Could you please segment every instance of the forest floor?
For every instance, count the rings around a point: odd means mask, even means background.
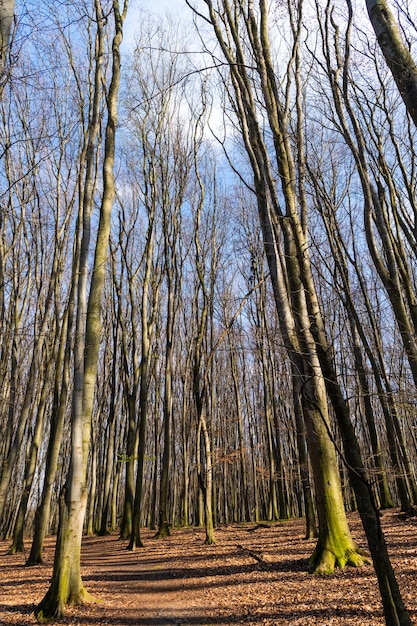
[[[69,608],[65,618],[58,623],[85,626],[111,625],[116,626],[156,626],[179,625],[224,626],[240,624],[253,626],[310,625],[366,626],[384,624],[377,583],[371,564],[358,569],[348,567],[329,577],[313,577],[306,573],[306,565],[314,547],[314,541],[303,541],[304,520],[291,520],[262,526],[233,524],[217,529],[217,545],[205,546],[203,529],[173,529],[171,537],[161,540],[154,539],[151,531],[143,530],[145,548],[132,552],[126,550],[126,542],[119,541],[116,535],[104,537],[86,537],[83,542],[82,561],[83,578],[88,590],[99,602]],[[35,624],[34,609],[47,590],[53,559],[54,539],[47,539],[45,566],[24,567],[24,555],[7,555],[9,543],[0,541],[0,624],[26,626]],[[413,623],[417,624],[417,518],[400,521],[397,509],[383,513],[382,521],[389,549],[404,599],[409,610]],[[361,547],[366,546],[358,515],[350,513],[349,518],[353,536]]]

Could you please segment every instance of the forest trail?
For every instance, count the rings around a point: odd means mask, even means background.
[[[304,520],[292,520],[263,526],[234,524],[216,529],[217,543],[213,546],[204,546],[204,529],[174,529],[170,538],[159,540],[153,539],[153,531],[143,530],[145,548],[132,552],[126,550],[127,542],[119,541],[117,535],[84,538],[82,561],[83,576],[87,589],[98,599],[97,603],[68,609],[66,618],[58,623],[82,626],[156,626],[179,625],[222,626],[245,624],[252,626],[283,626],[288,624],[302,626],[367,626],[384,624],[376,580],[370,564],[358,570],[347,568],[331,577],[312,577],[304,571],[315,541],[303,541]],[[52,569],[54,538],[47,539],[46,566],[25,568],[23,555],[8,556],[9,542],[0,542],[0,624],[26,626],[36,623],[33,613],[34,608],[44,595]],[[398,510],[384,512],[382,520],[391,556],[413,623],[417,623],[417,519],[398,520]],[[353,536],[360,546],[365,547],[365,541],[357,514],[349,514]]]

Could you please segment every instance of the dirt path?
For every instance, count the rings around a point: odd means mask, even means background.
[[[263,527],[231,525],[217,530],[217,545],[203,546],[204,532],[200,529],[174,530],[170,539],[154,540],[150,531],[144,531],[145,548],[132,553],[126,550],[126,544],[113,536],[102,538],[86,537],[83,546],[83,577],[87,588],[100,602],[68,609],[67,617],[59,623],[83,626],[111,625],[162,626],[179,624],[204,626],[246,624],[253,626],[316,625],[363,626],[384,624],[375,576],[370,565],[357,570],[348,568],[330,577],[310,577],[304,569],[315,542],[303,541],[303,520],[294,520]],[[7,556],[8,543],[0,541],[0,625],[13,624],[24,626],[36,623],[33,610],[46,591],[51,571],[54,541],[49,538],[46,551],[47,565],[33,568],[25,568],[23,555]],[[417,624],[417,520],[400,521],[394,511],[385,513],[383,521],[389,547],[404,597],[414,623]],[[365,544],[357,515],[350,515],[351,527],[356,540],[363,548]]]

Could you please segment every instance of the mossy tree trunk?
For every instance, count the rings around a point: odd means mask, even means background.
[[[356,564],[364,562],[349,534],[343,503],[338,466],[329,433],[327,402],[321,368],[314,340],[310,331],[311,315],[318,315],[314,284],[310,281],[307,289],[301,279],[303,271],[310,272],[308,257],[306,208],[301,190],[297,196],[294,156],[289,133],[289,102],[281,104],[275,73],[271,62],[267,28],[267,4],[260,0],[259,5],[260,17],[258,22],[253,11],[253,3],[249,3],[247,12],[238,0],[233,1],[234,11],[229,3],[219,2],[221,10],[217,11],[212,0],[205,0],[216,36],[229,67],[234,91],[233,102],[254,177],[253,187],[256,196],[265,249],[270,271],[280,326],[289,356],[300,379],[303,392],[300,399],[307,431],[318,505],[319,537],[313,560],[315,572],[330,571],[335,565]],[[285,204],[285,213],[282,212],[269,150],[260,127],[255,100],[259,97],[263,98],[274,143],[274,153]],[[290,68],[296,64],[300,22],[297,15],[294,37],[293,55],[289,61],[287,80],[291,81]],[[247,59],[242,42],[246,38],[253,58]],[[255,62],[257,78],[249,72]],[[297,209],[300,200],[300,216]],[[287,99],[291,91],[287,89]]]
[[[211,24],[228,67],[233,88],[232,104],[236,113],[254,179],[253,184],[282,332],[289,355],[302,380],[302,403],[315,482],[319,521],[319,534],[317,546],[310,562],[312,571],[331,572],[334,564],[361,563],[362,558],[351,538],[347,525],[327,409],[326,389],[331,398],[349,457],[350,475],[378,577],[386,619],[388,624],[410,624],[409,618],[403,604],[389,560],[375,505],[367,481],[357,439],[352,426],[348,408],[333,370],[332,353],[325,337],[309,258],[307,201],[303,177],[305,162],[302,130],[303,126],[302,88],[300,78],[300,36],[303,24],[302,1],[293,7],[288,5],[293,42],[285,76],[287,85],[277,84],[277,73],[271,59],[268,28],[268,8],[265,0],[258,0],[256,14],[253,0],[246,3],[237,0],[233,2],[204,0],[209,12],[204,18]],[[260,126],[256,103],[261,97],[273,141],[273,153],[267,146]],[[275,157],[285,208],[283,213],[276,187],[274,170],[271,165],[271,153]],[[290,96],[296,91],[296,121],[289,126]],[[297,139],[295,150],[293,140],[295,135]]]
[[[293,384],[293,399],[295,420],[297,444],[298,461],[300,470],[300,475],[303,493],[306,525],[305,535],[305,539],[312,539],[317,537],[316,519],[313,492],[310,479],[310,469],[308,453],[306,441],[306,429],[303,417],[303,411],[301,399],[302,387],[298,372],[293,363],[291,364]]]
[[[113,0],[114,35],[112,43],[112,75],[107,97],[107,118],[103,167],[103,190],[88,304],[86,295],[90,223],[93,204],[93,175],[98,133],[100,127],[99,114],[103,83],[101,66],[104,52],[104,24],[107,19],[103,16],[101,3],[96,0],[95,7],[97,22],[97,51],[95,81],[95,103],[87,161],[86,182],[86,192],[84,197],[83,234],[77,302],[76,351],[74,362],[74,385],[71,427],[71,448],[70,465],[66,488],[61,497],[60,520],[51,585],[35,612],[39,620],[63,617],[65,605],[82,603],[91,599],[82,582],[80,562],[82,535],[87,502],[87,465],[90,441],[94,395],[97,374],[101,327],[101,304],[107,261],[110,230],[110,221],[115,192],[113,171],[117,114],[117,97],[120,78],[120,47],[122,40],[123,24],[127,9],[127,1],[121,14],[117,0]]]
[[[305,386],[303,393],[305,397],[304,410],[307,414],[306,427],[309,450],[313,449],[315,453],[310,455],[314,478],[318,521],[318,538],[316,547],[309,561],[309,572],[317,574],[329,574],[334,572],[335,567],[343,568],[347,565],[357,566],[363,564],[364,560],[362,555],[351,536],[346,517],[336,456],[335,446],[329,435],[330,423],[327,413],[327,402],[325,398],[326,391],[323,377],[315,376]]]

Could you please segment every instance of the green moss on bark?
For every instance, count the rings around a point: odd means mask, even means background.
[[[326,574],[328,575],[333,574],[336,568],[342,569],[348,565],[355,567],[359,567],[368,562],[364,552],[356,546],[352,549],[351,547],[344,549],[342,545],[338,546],[338,550],[330,549],[318,544],[311,557],[308,564],[308,570],[310,574],[321,575]]]
[[[35,616],[39,622],[47,622],[65,617],[65,605],[81,605],[87,603],[93,603],[97,601],[85,588],[81,581],[76,590],[69,590],[69,580],[70,576],[68,571],[61,575],[60,579],[57,583],[52,582],[51,586],[44,598],[35,610]]]

